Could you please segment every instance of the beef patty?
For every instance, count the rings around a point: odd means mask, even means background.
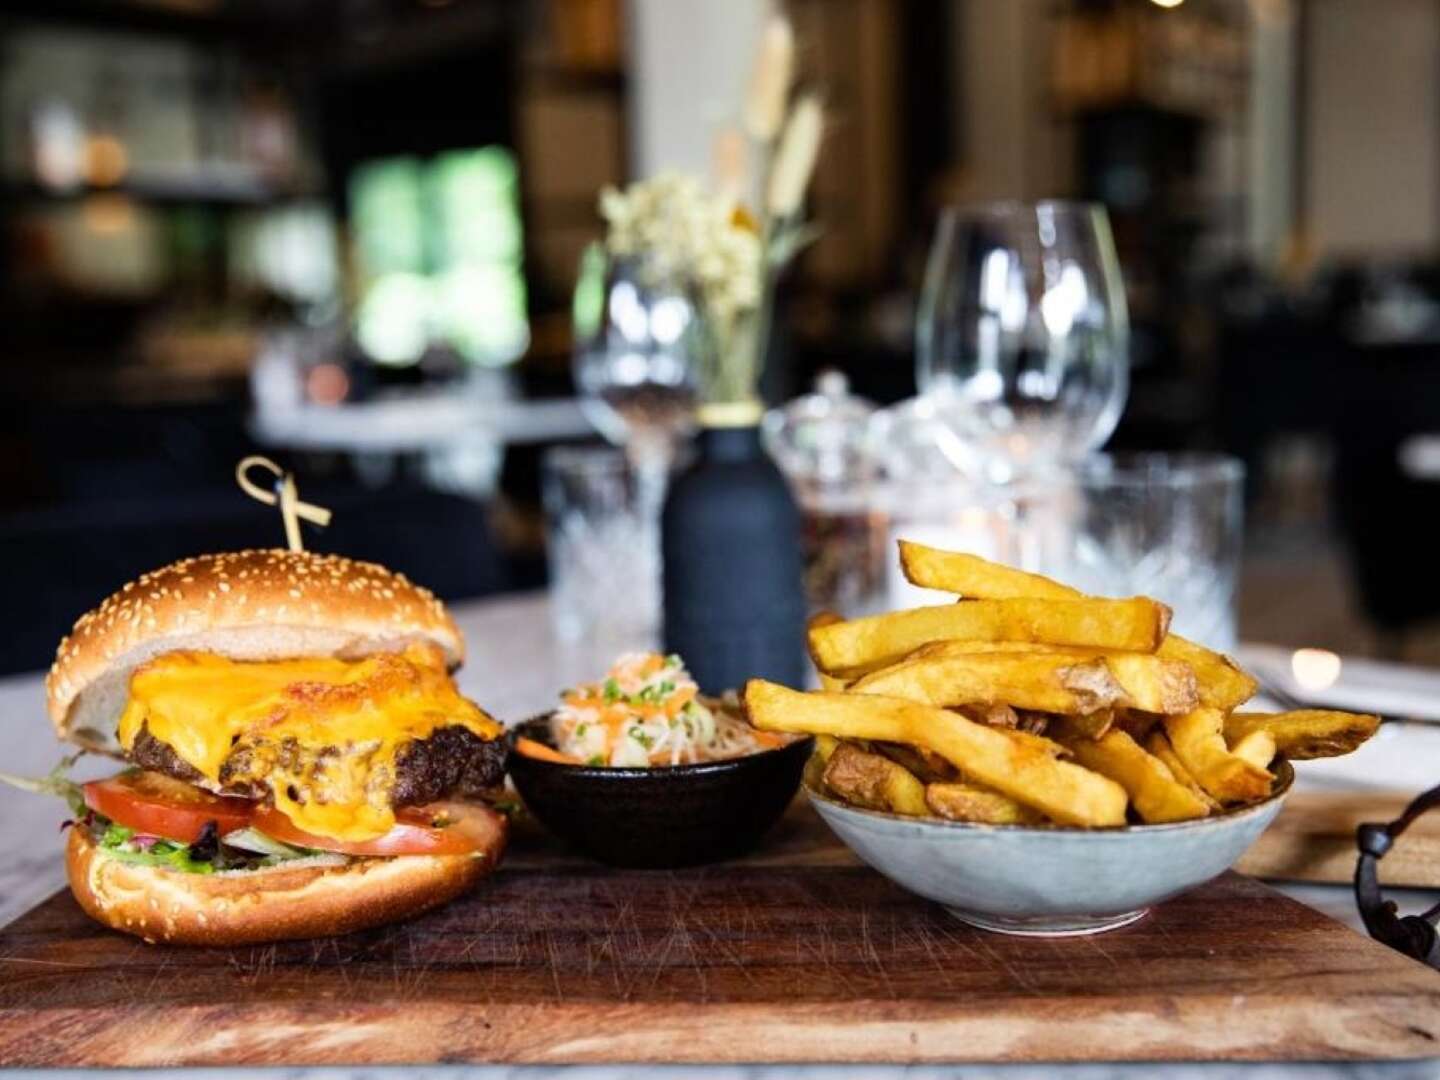
[[[506,750],[503,739],[486,740],[458,724],[438,729],[429,738],[410,741],[399,749],[396,756],[396,776],[390,799],[393,807],[419,805],[448,798],[477,798],[503,780]],[[202,774],[180,758],[168,744],[156,738],[143,725],[128,754],[129,761],[144,769],[156,771],[193,784],[203,779]],[[258,799],[266,793],[262,786],[248,783],[234,783],[226,775],[235,772],[229,759],[221,768],[221,782],[225,793]],[[336,755],[335,748],[326,748],[312,755],[318,760]]]

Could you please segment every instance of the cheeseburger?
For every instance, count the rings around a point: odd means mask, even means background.
[[[68,835],[67,870],[74,896],[88,914],[110,927],[154,941],[222,945],[342,933],[399,919],[451,900],[493,869],[503,850],[506,822],[482,800],[503,780],[504,752],[500,725],[458,691],[450,673],[463,660],[463,639],[438,598],[378,565],[301,551],[256,550],[186,559],[139,578],[80,619],[61,645],[47,680],[48,712],[61,739],[128,761],[129,769],[75,791],[78,817]]]

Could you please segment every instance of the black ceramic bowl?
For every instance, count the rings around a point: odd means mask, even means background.
[[[527,807],[545,827],[584,853],[616,867],[673,868],[719,861],[748,852],[778,820],[794,796],[814,741],[808,737],[778,748],[741,757],[699,764],[648,768],[597,767],[553,762],[530,757],[513,750],[519,736],[552,746],[548,715],[519,724],[509,732],[508,772]]]

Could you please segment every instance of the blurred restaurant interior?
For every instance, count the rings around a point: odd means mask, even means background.
[[[547,577],[540,460],[549,446],[595,440],[594,412],[573,380],[572,302],[586,246],[600,235],[597,193],[670,168],[708,174],[718,130],[732,120],[770,4],[761,0],[4,0],[0,10],[0,528],[8,619],[0,673],[42,668],[71,619],[139,572],[192,552],[279,543],[279,524],[234,488],[235,461],[262,452],[295,471],[304,497],[336,513],[311,546],[379,560],[455,599],[539,588]],[[822,371],[843,372],[851,391],[884,408],[916,395],[916,319],[928,251],[942,207],[984,200],[1062,198],[1102,202],[1112,223],[1130,311],[1130,392],[1109,449],[1228,452],[1247,466],[1241,637],[1436,662],[1440,655],[1440,578],[1425,560],[1429,515],[1440,507],[1440,3],[1417,0],[790,0],[800,81],[825,101],[826,131],[807,209],[819,232],[778,291],[763,394],[772,407],[809,392]]]

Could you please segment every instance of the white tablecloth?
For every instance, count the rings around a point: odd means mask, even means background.
[[[544,595],[531,594],[455,606],[454,613],[467,639],[468,658],[458,677],[461,689],[502,721],[514,722],[548,708],[559,688],[594,674],[610,658],[588,654],[584,648],[558,647],[551,635]],[[59,824],[66,814],[59,801],[31,796],[0,784],[0,924],[6,923],[63,885]],[[1350,759],[1301,765],[1297,785],[1396,787],[1403,779],[1415,788],[1440,781],[1440,729],[1409,726],[1387,730]],[[693,1076],[727,1080],[801,1076],[877,1078],[954,1076],[942,1069],[830,1068],[791,1069],[718,1067],[711,1069],[688,1068],[672,1070],[575,1069],[365,1070],[363,1076],[477,1076],[487,1080],[566,1075],[567,1080],[609,1080],[639,1073],[651,1078]],[[46,719],[41,675],[0,679],[0,770],[34,776],[48,772],[61,753]],[[1383,709],[1415,715],[1434,710],[1440,701],[1440,672],[1366,662],[1348,665],[1334,691],[1342,698],[1352,689],[1349,672],[1366,685],[1388,688]],[[1252,1078],[1316,1076],[1440,1079],[1440,1062],[1422,1064],[1347,1066],[1245,1066],[1242,1072]],[[984,1074],[1022,1078],[1062,1076],[1098,1080],[1102,1077],[1148,1078],[1161,1071],[1152,1066],[1055,1068],[1026,1066],[1005,1070],[986,1069]],[[1347,887],[1281,885],[1289,895],[1359,927]],[[1173,1075],[1208,1080],[1237,1075],[1241,1070],[1234,1065],[1182,1067]],[[262,1070],[265,1076],[346,1078],[363,1075],[346,1070]],[[1273,665],[1284,657],[1262,646],[1245,649],[1247,658]],[[78,776],[113,772],[113,764],[88,759]],[[234,1076],[221,1070],[182,1070],[185,1077]],[[1408,899],[1417,907],[1424,895]]]

